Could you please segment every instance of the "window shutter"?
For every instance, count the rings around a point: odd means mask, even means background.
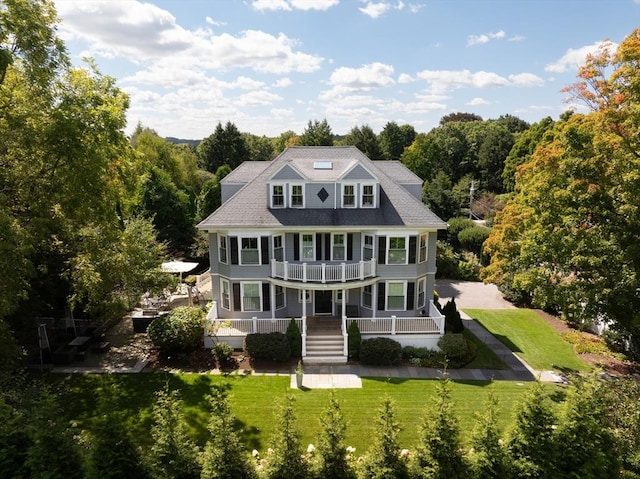
[[[347,244],[346,246],[347,250],[346,255],[347,261],[352,261],[353,259],[353,234],[348,232],[347,237]]]
[[[415,283],[413,282],[408,282],[407,285],[406,308],[407,311],[414,310],[415,308]]]
[[[416,262],[417,248],[417,237],[415,236],[410,236],[409,241],[409,247],[408,260],[409,264],[415,264]]]
[[[233,293],[233,307],[234,311],[241,311],[241,292],[240,283],[233,283],[232,287]]]
[[[300,259],[300,237],[299,233],[295,233],[293,236],[294,248],[294,261],[299,261]]]
[[[271,308],[270,303],[270,284],[268,283],[262,283],[262,301],[263,305],[262,310],[265,311],[270,311]]]
[[[228,237],[231,256],[231,264],[236,265],[238,264],[238,237]]]
[[[378,283],[378,310],[380,311],[384,311],[385,309],[385,283]]]
[[[270,261],[269,258],[270,257],[269,250],[269,237],[267,236],[262,236],[261,239],[261,261],[263,265],[268,265]]]
[[[380,238],[379,236],[378,253],[378,264],[386,264],[386,237],[382,236]]]
[[[330,260],[332,252],[331,251],[331,234],[329,233],[325,233],[324,236],[324,242],[325,248],[324,259],[326,260]]]
[[[316,233],[316,261],[321,261],[322,259],[322,246],[321,248],[322,242],[322,234],[318,233]]]

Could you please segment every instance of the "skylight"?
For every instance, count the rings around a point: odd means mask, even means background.
[[[314,162],[314,169],[317,170],[331,170],[332,168],[332,162],[330,161],[318,161]]]

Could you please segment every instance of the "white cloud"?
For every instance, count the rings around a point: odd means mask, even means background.
[[[507,79],[495,73],[482,71],[472,73],[468,70],[456,71],[442,70],[438,71],[428,70],[417,73],[418,78],[426,81],[429,85],[431,93],[440,94],[449,90],[468,87],[479,88],[486,88],[493,87],[506,86],[510,83]]]
[[[212,18],[208,16],[206,16],[205,19],[206,23],[215,26],[223,26],[227,24],[224,22],[217,21]]]
[[[284,78],[280,78],[275,82],[274,86],[278,88],[283,88],[291,86],[293,82],[290,78],[286,77]]]
[[[134,63],[157,62],[175,62],[185,66],[189,64],[202,70],[224,70],[234,68],[249,68],[257,71],[273,73],[284,73],[295,71],[308,73],[319,69],[324,58],[296,51],[296,41],[281,33],[277,36],[257,30],[247,30],[235,36],[227,33],[216,35],[205,29],[186,30],[177,24],[174,16],[154,5],[137,1],[117,2],[102,0],[83,2],[73,0],[63,1],[57,0],[63,22],[60,28],[68,34],[88,42],[90,54],[113,58],[121,56]]]
[[[413,77],[408,74],[403,73],[399,75],[398,82],[400,84],[405,84],[412,83],[416,80]]]
[[[529,73],[521,73],[519,74],[512,74],[508,76],[509,80],[513,85],[526,87],[533,86],[544,86],[544,80],[536,75]]]
[[[514,35],[508,38],[509,43],[510,42],[516,42],[523,41],[527,38],[525,36],[519,35]]]
[[[254,9],[259,11],[278,10],[291,11],[295,9],[300,10],[317,10],[324,11],[338,4],[340,0],[254,0],[251,5]]]
[[[609,41],[600,41],[590,45],[584,46],[577,49],[568,49],[566,53],[558,60],[545,66],[545,71],[557,73],[563,73],[569,71],[576,70],[585,62],[587,55],[596,53],[599,49],[607,49],[612,52],[616,50],[618,46],[617,44]]]
[[[394,83],[393,76],[394,70],[392,66],[377,62],[372,64],[364,65],[359,68],[354,68],[342,67],[335,70],[330,77],[330,83],[337,87],[353,91],[359,90],[366,91],[376,88],[380,88],[388,86]]]
[[[490,33],[478,35],[469,35],[467,45],[470,46],[487,43],[493,39],[502,39],[506,36],[505,31],[501,30],[494,33]]]
[[[283,98],[280,96],[267,91],[252,91],[241,96],[237,102],[238,105],[243,106],[271,105],[272,104],[281,101]]]
[[[370,17],[375,19],[381,16],[390,10],[394,9],[397,10],[402,10],[406,7],[402,0],[398,0],[395,5],[390,2],[381,1],[359,0],[363,3],[367,3],[364,8],[358,8],[361,12]],[[413,13],[417,13],[419,10],[419,6],[410,6],[410,11]]]
[[[480,97],[476,97],[465,104],[469,106],[473,106],[486,105],[490,103],[486,100]]]

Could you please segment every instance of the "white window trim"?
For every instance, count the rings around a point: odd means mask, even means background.
[[[370,237],[372,242],[371,243],[371,258],[369,259],[374,259],[375,257],[375,235],[371,234],[362,234],[362,240],[361,257],[364,261],[365,255],[366,245],[366,237]],[[370,260],[365,260],[365,261],[369,261]]]
[[[263,299],[262,296],[262,283],[258,281],[248,281],[244,282],[240,282],[241,289],[240,293],[241,299],[241,310],[244,312],[262,312]],[[249,310],[245,309],[245,304],[244,300],[245,296],[244,294],[245,286],[250,284],[253,285],[258,285],[258,309],[254,310]]]
[[[345,233],[332,233],[331,236],[331,260],[334,261],[346,261],[347,255],[347,234]],[[334,239],[336,235],[341,235],[343,238],[342,249],[343,247],[343,257],[341,258],[335,258],[334,255],[334,247],[336,246],[334,242]]]
[[[278,310],[285,309],[287,305],[287,297],[286,288],[282,286],[275,285],[274,288],[274,302],[275,310]],[[277,294],[275,288],[278,288],[276,287],[281,287],[283,292],[283,305],[279,307],[278,307],[276,299],[277,298]]]
[[[372,285],[367,285],[370,289],[371,293],[370,294],[370,304],[368,305],[365,304],[365,290],[366,286],[363,286],[361,290],[361,302],[362,306],[369,309],[373,309],[374,305],[374,289]]]
[[[334,303],[337,304],[342,304],[343,300],[342,294],[343,290],[341,289],[337,289],[334,293]],[[348,305],[349,295],[349,291],[348,289],[345,291],[346,301]]]
[[[408,264],[409,254],[409,236],[403,235],[397,235],[391,234],[386,236],[386,265],[397,265]],[[395,263],[390,262],[390,253],[391,247],[390,249],[391,238],[404,238],[405,242],[405,249],[404,247],[405,255],[405,263]]]
[[[277,209],[286,208],[287,204],[286,184],[274,183],[270,184],[269,188],[270,208]],[[283,205],[274,205],[274,187],[282,187],[282,197]]]
[[[311,290],[303,290],[301,289],[297,291],[299,291],[298,298],[298,302],[301,303],[305,302],[310,304],[311,302]],[[307,294],[306,295],[306,300],[307,301],[303,300],[303,293]]]
[[[226,235],[219,234],[218,237],[218,261],[221,263],[225,264],[229,264],[229,243],[228,236]],[[222,245],[222,241],[223,237],[225,241],[225,249],[224,247],[226,260],[222,262],[221,255]]]
[[[256,266],[261,264],[261,257],[262,259],[261,250],[261,236],[245,235],[243,236],[239,236],[238,239],[239,244],[238,247],[238,255],[239,265]],[[242,245],[242,239],[255,239],[257,243],[257,263],[244,263],[242,254],[243,250]]]
[[[300,251],[300,260],[304,262],[305,261],[315,261],[316,255],[316,235],[313,233],[301,233],[299,241],[300,241],[299,249]],[[311,235],[312,239],[312,257],[307,259],[304,255],[304,235]]]
[[[222,278],[220,278],[220,297],[221,307],[226,310],[229,311],[231,310],[232,301],[232,297],[231,284],[229,280]],[[228,294],[228,303],[227,307],[225,307],[224,302],[224,285],[226,282]]]
[[[377,196],[378,198],[377,189],[377,183],[361,183],[360,186],[359,199],[360,197],[360,208],[377,208]],[[364,194],[365,186],[371,186],[373,189],[373,205],[364,205]]]
[[[343,183],[341,186],[341,208],[356,208],[358,205],[358,191],[357,184],[353,183]],[[353,188],[353,205],[346,205],[344,200],[345,198],[345,187],[352,186]]]
[[[293,183],[289,185],[289,206],[292,208],[305,208],[305,184],[303,183]],[[293,201],[293,190],[295,186],[300,186],[302,189],[302,205],[298,206],[294,206]]]
[[[427,232],[422,234],[418,235],[418,248],[417,255],[418,263],[423,263],[427,261],[428,257],[428,241],[429,237]],[[423,243],[422,239],[424,235],[424,247],[425,253],[423,261],[421,258],[421,252]]]
[[[385,282],[385,311],[406,311],[407,289],[407,281],[390,280]],[[390,309],[388,305],[389,295],[390,290],[389,285],[393,283],[394,284],[398,283],[403,284],[403,302],[402,309]]]
[[[276,252],[275,239],[276,237],[280,237],[282,246],[281,245],[282,253],[282,261],[285,261],[285,235],[283,234],[274,234],[271,239],[272,258],[276,258],[275,250]]]
[[[426,297],[426,277],[423,277],[418,279],[416,286],[416,302],[417,300],[416,308],[418,309],[423,308],[425,307],[427,302]],[[421,284],[422,286],[423,300],[421,305],[420,303]]]

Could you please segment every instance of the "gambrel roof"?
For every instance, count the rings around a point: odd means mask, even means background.
[[[385,228],[402,227],[437,229],[445,229],[447,224],[427,208],[402,185],[420,185],[423,181],[398,161],[372,161],[354,146],[343,147],[290,147],[270,162],[245,162],[232,173],[224,178],[222,182],[245,183],[240,189],[214,212],[197,226],[202,230],[211,230],[231,228],[277,228],[301,226],[341,227],[360,226]],[[307,182],[341,182],[344,175],[359,168],[369,174],[369,181],[378,181],[380,188],[379,208],[291,208],[269,209],[268,184],[288,164],[305,177]],[[331,168],[314,168],[315,162],[331,162]]]

